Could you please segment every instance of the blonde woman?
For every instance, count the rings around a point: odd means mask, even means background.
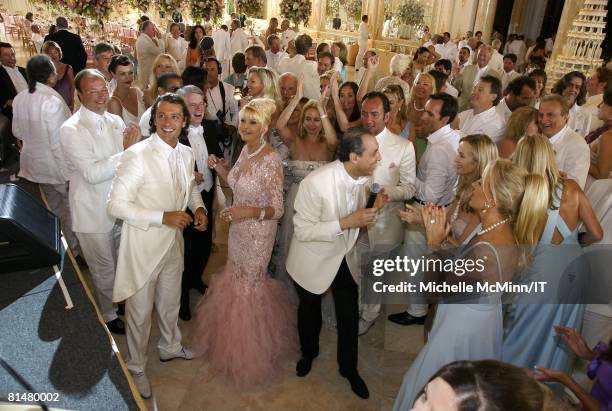
[[[272,99],[255,98],[240,110],[239,131],[244,147],[236,164],[229,171],[226,161],[210,155],[209,164],[233,191],[233,205],[220,211],[220,217],[230,225],[229,231],[227,263],[221,273],[214,276],[198,310],[196,328],[193,343],[197,353],[206,354],[211,368],[241,390],[265,384],[274,379],[285,366],[297,357],[297,329],[295,308],[290,304],[287,290],[281,282],[269,277],[267,270],[277,229],[277,220],[283,215],[283,165],[278,153],[264,139],[277,106]]]
[[[393,133],[401,136],[405,138],[409,138],[411,125],[408,119],[408,112],[404,92],[400,85],[389,85],[382,90],[389,100],[390,106],[390,116],[387,128]]]
[[[409,140],[413,142],[417,161],[422,157],[427,145],[427,141],[424,137],[422,130],[422,118],[425,108],[425,104],[431,95],[436,93],[435,80],[429,73],[421,73],[416,77],[412,86],[409,99],[407,104],[408,114],[408,120],[414,129],[414,133],[410,133]],[[424,138],[417,138],[422,136]]]
[[[538,110],[531,107],[520,107],[513,112],[507,122],[505,135],[503,139],[499,141],[498,145],[500,157],[509,159],[512,155],[519,140],[525,135],[529,135],[538,133]]]
[[[41,50],[43,55],[44,54],[48,55],[56,68],[57,76],[57,80],[53,88],[56,91],[60,94],[68,106],[71,112],[74,110],[74,92],[75,92],[73,68],[69,65],[61,62],[63,55],[61,48],[55,41],[45,41]]]
[[[146,108],[150,107],[157,97],[157,80],[161,74],[169,72],[180,74],[176,60],[169,54],[160,54],[155,58],[151,67],[151,72],[149,78],[149,86],[144,92],[144,101]]]
[[[585,306],[577,301],[559,301],[563,273],[573,264],[571,272],[580,275],[588,273],[588,267],[580,267],[581,246],[600,240],[603,234],[602,229],[587,197],[575,181],[562,177],[557,168],[553,147],[545,136],[538,134],[523,137],[519,142],[513,157],[514,163],[532,173],[545,176],[547,180],[547,208],[544,215],[524,230],[538,246],[523,276],[525,282],[546,281],[547,289],[543,295],[519,294],[510,309],[506,326],[503,349],[503,360],[524,368],[532,368],[536,365],[569,373],[572,358],[571,353],[563,347],[556,337],[553,326],[579,328],[582,323]],[[586,229],[585,233],[579,235],[578,228],[582,221]],[[575,289],[581,288],[579,277],[571,286]]]
[[[248,103],[251,99],[258,98],[266,98],[271,99],[276,102],[276,107],[282,107],[282,100],[277,85],[278,83],[276,73],[269,69],[264,67],[254,67],[247,69],[247,83],[248,95],[246,99],[241,100],[241,105]]]
[[[455,164],[458,180],[455,197],[447,212],[447,221],[450,225],[452,235],[449,239],[452,244],[457,245],[462,244],[468,236],[479,223],[478,215],[468,206],[474,183],[482,178],[485,167],[490,163],[498,159],[498,152],[495,143],[487,136],[483,134],[475,134],[466,136],[460,139]],[[417,224],[424,225],[419,208],[406,204],[406,210],[399,212],[402,220],[411,224]]]
[[[511,281],[519,261],[519,252],[515,244],[524,244],[531,240],[525,236],[526,228],[533,226],[535,218],[545,212],[548,201],[545,178],[538,175],[528,175],[524,169],[504,160],[496,160],[486,166],[481,179],[474,182],[469,204],[479,218],[480,224],[464,241],[464,245],[453,257],[454,261],[462,260],[482,263],[482,269],[462,273],[456,270],[438,279],[438,273],[427,273],[424,281],[467,282],[491,283]],[[441,366],[457,360],[497,359],[501,357],[502,339],[502,315],[501,292],[476,295],[476,300],[462,300],[461,304],[439,303],[428,341],[412,364],[405,376],[393,409],[396,411],[410,409],[421,389]],[[433,206],[421,208],[422,217],[425,227],[428,244],[438,248],[446,239],[449,229],[444,210]],[[428,261],[444,259],[443,254],[426,257]],[[453,301],[453,295],[445,294],[442,301]]]

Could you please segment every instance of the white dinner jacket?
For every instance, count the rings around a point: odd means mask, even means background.
[[[158,55],[164,53],[165,49],[165,42],[160,39],[156,39],[158,45],[156,45],[151,37],[144,33],[141,33],[136,42],[136,56],[138,60],[138,69],[137,73],[138,77],[138,83],[142,86],[143,90],[148,84],[153,62]]]
[[[82,106],[79,110],[63,123],[60,129],[60,141],[67,164],[69,183],[69,198],[73,232],[85,233],[106,233],[112,230],[115,219],[107,214],[105,205],[109,190],[123,151],[123,132],[125,125],[121,117],[107,112],[102,116],[107,131],[101,136],[98,127],[96,114]]]
[[[346,183],[342,174],[343,163],[337,160],[310,173],[300,184],[294,205],[295,213],[293,220],[294,231],[286,263],[287,273],[303,288],[315,294],[321,294],[329,288],[337,273],[344,257],[356,283],[359,277],[359,259],[355,246],[359,232],[359,227],[340,231],[339,219],[349,214],[347,206],[346,191]],[[365,185],[361,185],[357,208],[363,208],[366,202]]]
[[[415,151],[411,142],[393,133],[386,128],[376,137],[378,142],[381,159],[372,176],[372,181],[381,185],[389,196],[390,202],[380,211],[375,224],[368,228],[369,241],[371,246],[380,245],[399,245],[403,239],[404,231],[399,215],[399,210],[403,209],[405,200],[409,200],[413,197],[416,190],[416,168]]]
[[[304,75],[304,97],[315,100],[320,100],[321,96],[320,89],[320,81],[317,69],[317,63],[306,59],[304,55],[297,54],[293,57],[285,57],[279,61],[278,68],[277,68],[279,75],[281,75],[286,72],[290,72],[299,77],[300,73]]]
[[[549,139],[555,152],[555,157],[558,169],[566,173],[569,178],[573,179],[584,189],[586,182],[590,165],[590,149],[584,138],[566,125],[560,132]]]
[[[191,149],[179,143],[176,149],[180,150],[184,163],[184,185],[187,189],[178,208],[175,196],[169,194],[174,186],[168,159],[159,144],[167,144],[155,133],[148,138],[130,147],[123,155],[111,188],[106,205],[109,214],[123,221],[121,239],[114,286],[113,301],[122,301],[136,293],[146,282],[173,243],[178,240],[180,249],[183,249],[183,237],[180,231],[162,224],[164,211],[184,210],[188,206],[193,211],[201,207],[205,208],[194,178],[194,157]]]

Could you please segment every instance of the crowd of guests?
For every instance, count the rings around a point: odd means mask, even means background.
[[[420,259],[431,246],[454,245],[464,255],[486,260],[484,281],[511,281],[519,272],[533,279],[556,277],[547,266],[551,258],[569,262],[591,244],[610,241],[609,199],[612,192],[612,69],[601,66],[588,75],[571,71],[546,91],[545,46],[521,47],[521,39],[508,39],[503,56],[499,37],[489,45],[469,33],[456,45],[447,33],[426,38],[413,56],[395,54],[385,76],[375,49],[364,50],[355,82],[346,80],[347,47],[341,42],[315,44],[308,34],[297,34],[285,20],[272,19],[263,39],[246,35],[236,17],[216,30],[196,25],[183,34],[177,22],[163,35],[153,22],[143,18],[134,56],[101,42],[94,47],[94,67],[85,68],[85,58],[73,51],[67,20],[60,16],[54,36],[49,36],[24,68],[16,66],[15,49],[8,43],[0,43],[1,113],[12,120],[12,131],[20,146],[20,177],[40,185],[52,211],[61,217],[63,231],[72,252],[88,264],[98,306],[110,332],[127,335],[130,371],[143,398],[152,396],[146,367],[153,306],[157,312],[161,335],[158,345],[161,361],[206,355],[212,368],[240,388],[253,388],[274,379],[286,364],[296,361],[296,375],[308,375],[319,352],[319,334],[323,323],[337,327],[339,371],[360,398],[369,398],[367,385],[358,372],[358,337],[367,333],[381,313],[381,304],[360,302],[361,281],[372,274],[362,270],[360,258],[376,247],[402,248],[405,255]],[[543,410],[551,393],[536,381],[557,381],[569,387],[588,410],[608,407],[612,400],[610,380],[612,312],[606,305],[501,303],[502,294],[493,294],[473,304],[426,304],[410,301],[406,311],[389,315],[388,320],[401,325],[426,324],[427,342],[407,372],[393,409],[433,409],[451,401],[457,409]],[[214,214],[230,225],[227,263],[207,287],[201,278],[213,245]],[[197,310],[191,348],[182,345],[178,319],[192,320],[189,292],[193,288],[204,294]],[[568,348],[589,362],[588,376],[597,380],[589,393],[570,376],[575,357]],[[213,207],[217,181],[228,188],[232,203],[218,212]],[[508,251],[508,245],[527,245],[543,251],[528,256]],[[421,281],[436,280],[424,271]],[[377,192],[374,203],[366,203],[373,191]],[[561,258],[553,249],[564,245]]]

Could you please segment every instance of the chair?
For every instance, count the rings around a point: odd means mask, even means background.
[[[13,16],[9,15],[3,15],[4,24],[5,32],[7,35],[11,34],[11,37],[15,37],[16,34],[18,34],[17,26],[15,24],[15,20]]]

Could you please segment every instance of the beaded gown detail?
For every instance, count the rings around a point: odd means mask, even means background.
[[[233,191],[234,207],[246,206],[255,207],[274,207],[274,217],[260,222],[256,219],[247,219],[231,223],[229,231],[227,264],[221,272],[213,276],[210,285],[197,310],[197,323],[192,345],[195,353],[199,355],[206,355],[213,370],[225,377],[239,388],[247,389],[267,383],[275,377],[284,366],[291,364],[298,358],[297,315],[295,307],[290,301],[286,287],[282,282],[270,277],[267,270],[277,230],[277,221],[283,214],[283,167],[279,155],[275,152],[248,159],[246,146],[228,176],[228,184]]]

